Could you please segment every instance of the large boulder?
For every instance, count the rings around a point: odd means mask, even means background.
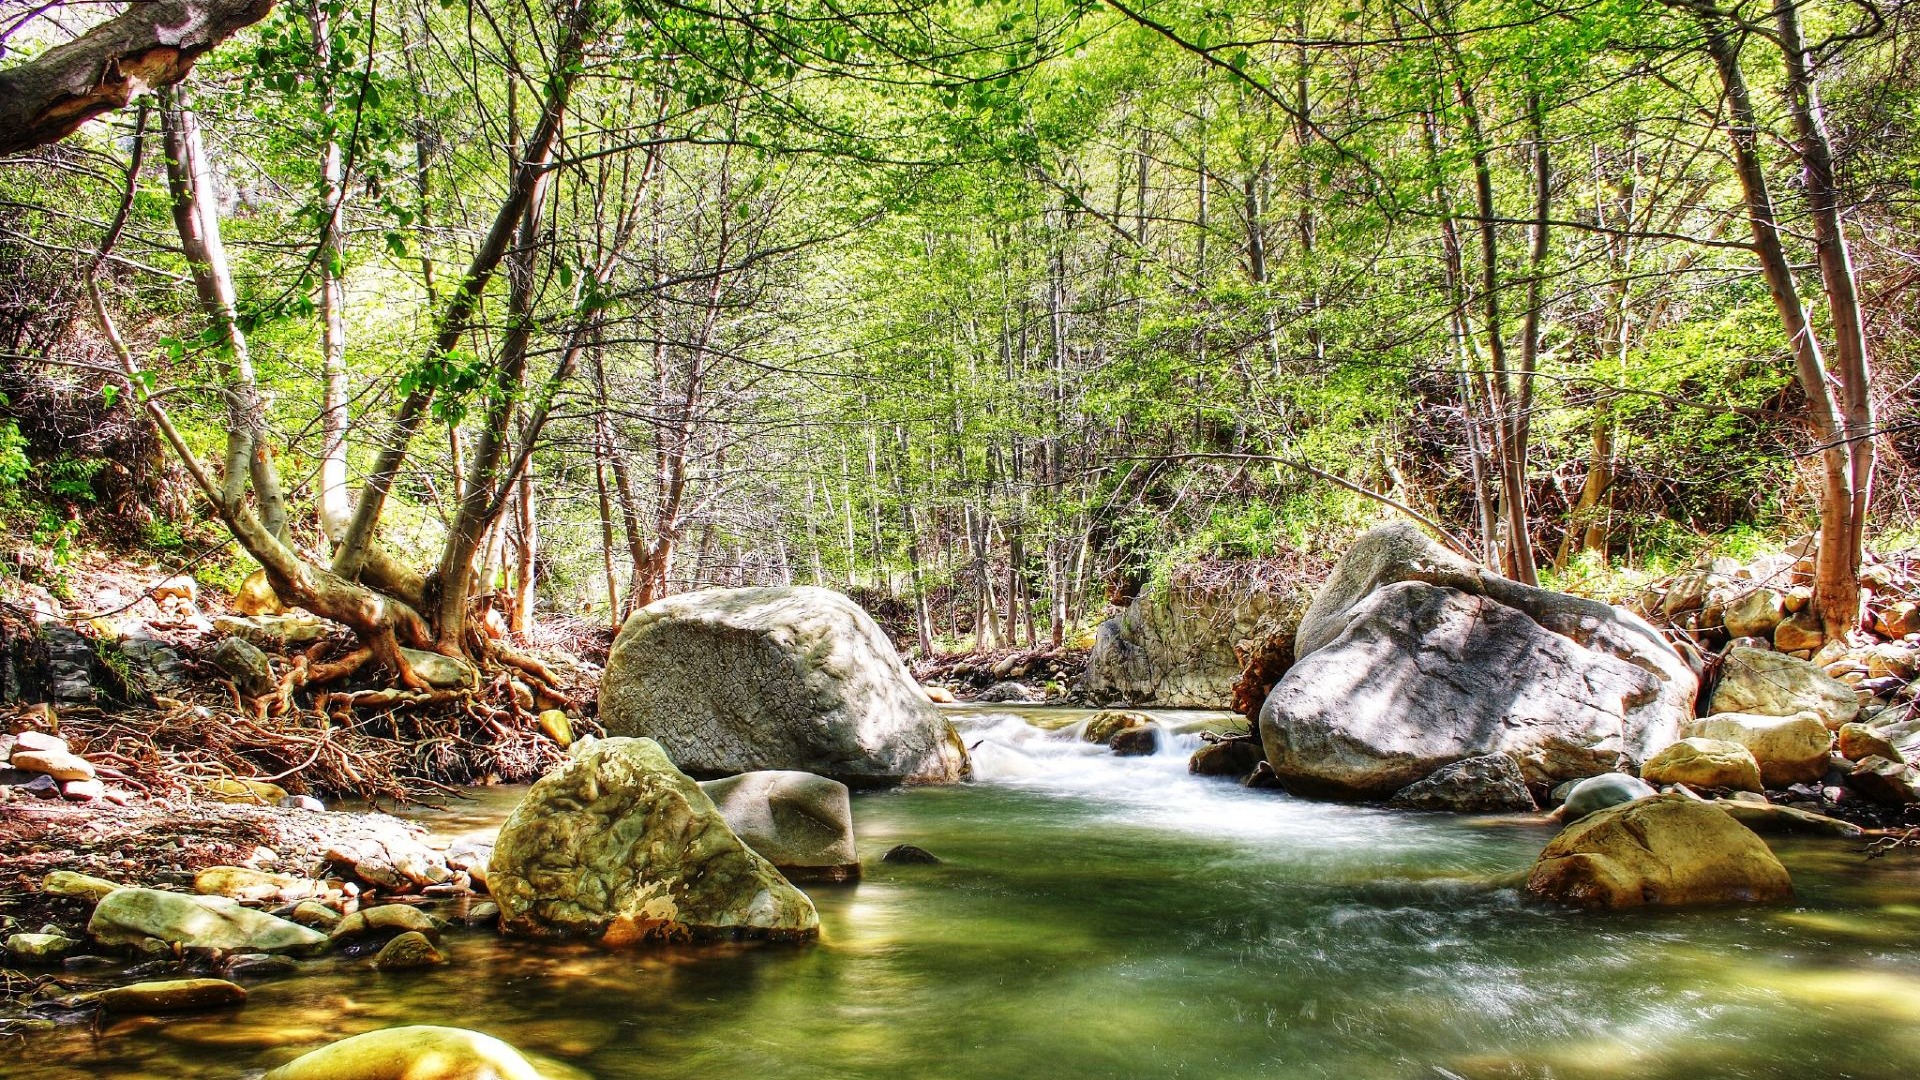
[[[88,925],[88,934],[103,945],[138,946],[151,938],[179,947],[227,950],[232,952],[305,953],[325,949],[326,937],[306,927],[244,906],[233,900],[216,896],[193,896],[141,888],[122,888],[105,895],[95,908]]]
[[[1307,612],[1297,638],[1302,656],[1268,697],[1260,715],[1262,742],[1281,785],[1301,795],[1383,798],[1457,760],[1497,753],[1512,757],[1532,785],[1630,768],[1677,737],[1680,724],[1690,718],[1697,679],[1686,663],[1649,625],[1620,608],[1522,585],[1483,572],[1406,526],[1389,524],[1368,534],[1344,557]]]
[[[518,1051],[499,1039],[467,1029],[423,1025],[391,1028],[363,1033],[311,1051],[266,1074],[264,1080],[543,1080],[541,1072]]]
[[[1793,716],[1772,716],[1742,713],[1722,713],[1691,722],[1682,729],[1686,736],[1737,743],[1747,748],[1757,763],[1762,781],[1767,788],[1780,789],[1793,784],[1820,781],[1829,768],[1833,736],[1817,713],[1803,712]]]
[[[1491,754],[1462,760],[1443,767],[1431,775],[1404,788],[1390,800],[1389,805],[1399,808],[1459,812],[1532,811],[1538,808],[1521,771],[1512,758],[1502,754]]]
[[[850,880],[860,875],[847,786],[836,781],[805,772],[770,770],[742,774],[699,784],[735,833],[752,850],[770,862],[791,880]]]
[[[1793,896],[1789,873],[1758,836],[1714,805],[1676,794],[1647,798],[1600,810],[1567,827],[1545,848],[1527,876],[1526,890],[1537,897],[1582,907],[1601,909],[1781,901]]]
[[[1763,786],[1761,771],[1752,753],[1739,743],[1700,737],[1688,737],[1665,747],[1642,765],[1641,777],[1648,782],[1659,785],[1683,784],[1693,788],[1728,788],[1736,790],[1759,792]]]
[[[1124,610],[1098,625],[1080,688],[1092,702],[1207,708],[1232,708],[1235,682],[1241,676],[1249,650],[1287,644],[1309,599],[1303,587],[1247,587],[1237,582],[1195,581],[1192,575],[1176,575],[1173,581],[1133,600]]]
[[[592,938],[612,947],[648,940],[732,937],[805,938],[817,934],[818,918],[811,901],[786,881],[770,863],[741,842],[707,794],[669,760],[659,744],[650,739],[610,738],[596,741],[535,784],[499,832],[486,876],[504,931],[525,935]]]
[[[653,737],[688,774],[709,778],[759,770],[797,770],[815,773],[858,787],[954,782],[968,778],[971,767],[959,736],[920,690],[872,618],[845,596],[817,587],[707,590],[664,598],[631,615],[612,645],[599,697],[600,721],[610,735]]]
[[[1855,719],[1859,711],[1859,701],[1853,690],[1812,663],[1777,652],[1737,646],[1729,650],[1721,662],[1719,681],[1709,702],[1708,714],[1741,713],[1789,717],[1808,710],[1817,714],[1829,729],[1836,730]]]

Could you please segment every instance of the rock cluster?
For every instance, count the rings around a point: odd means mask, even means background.
[[[105,801],[123,805],[134,797],[124,788],[106,785],[99,767],[81,754],[74,752],[64,738],[38,731],[29,730],[14,734],[0,734],[0,804],[12,799],[62,799],[75,802]]]

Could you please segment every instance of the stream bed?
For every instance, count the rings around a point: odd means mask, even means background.
[[[380,975],[343,956],[310,963],[299,976],[253,984],[247,1005],[221,1014],[108,1022],[101,1033],[73,1028],[0,1047],[0,1077],[243,1077],[323,1041],[398,1023],[473,1026],[596,1080],[688,1080],[1226,1078],[1859,1078],[1910,1079],[1920,1067],[1920,858],[1863,859],[1856,844],[1825,839],[1775,842],[1800,892],[1795,906],[1600,916],[1549,909],[1479,883],[1527,865],[1553,832],[1542,819],[1406,814],[1304,801],[1186,774],[1198,727],[1227,725],[1226,714],[1156,712],[1169,734],[1157,756],[1121,759],[1070,738],[1085,709],[951,708],[982,773],[974,785],[857,795],[853,805],[866,879],[851,886],[808,886],[823,921],[818,943],[691,946],[615,953],[451,931],[445,969]],[[486,833],[503,820],[519,792],[488,788],[452,811],[414,814],[444,834]],[[879,855],[899,842],[924,847],[944,860],[935,866],[881,864]]]

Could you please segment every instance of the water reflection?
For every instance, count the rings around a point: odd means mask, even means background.
[[[860,795],[854,804],[867,878],[858,885],[812,888],[824,928],[817,945],[711,945],[609,955],[584,947],[500,941],[480,932],[450,936],[451,968],[377,976],[362,961],[331,958],[309,975],[263,984],[235,1014],[122,1024],[99,1036],[72,1030],[45,1037],[0,1068],[3,1075],[229,1077],[274,1065],[321,1041],[399,1023],[453,1023],[478,1028],[603,1080],[662,1078],[1200,1077],[1515,1078],[1910,1077],[1920,1056],[1920,862],[1865,862],[1844,843],[1794,839],[1779,846],[1801,891],[1796,907],[1594,917],[1533,906],[1488,880],[1527,863],[1551,832],[1538,822],[1398,814],[1304,802],[1185,774],[1198,729],[1227,723],[1221,714],[1162,714],[1162,753],[1120,760],[1075,738],[1084,710],[957,710],[984,777],[973,786]],[[483,833],[501,820],[518,793],[497,790],[422,818],[447,836]],[[937,866],[888,866],[876,857],[895,843],[917,843],[945,860]]]

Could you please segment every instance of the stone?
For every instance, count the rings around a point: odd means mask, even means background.
[[[9,789],[22,795],[46,800],[59,799],[61,795],[61,782],[46,774],[26,773],[30,778],[24,784],[10,785]]]
[[[937,704],[952,704],[957,702],[957,698],[951,690],[942,686],[931,685],[921,687],[928,700]]]
[[[278,688],[269,659],[261,649],[243,638],[230,636],[219,641],[208,656],[211,662],[230,678],[243,697],[262,697],[272,693]]]
[[[202,895],[227,897],[234,900],[258,902],[294,900],[315,895],[324,888],[319,882],[237,866],[214,866],[199,871],[194,878],[194,891]]]
[[[614,947],[659,939],[735,937],[808,938],[818,934],[818,918],[811,901],[737,838],[709,797],[672,762],[652,738],[606,738],[537,782],[500,830],[487,872],[491,894],[500,907],[503,931],[529,936],[582,937]]]
[[[567,748],[574,742],[570,718],[563,710],[549,709],[540,712],[536,718],[536,725],[563,750]]]
[[[70,780],[61,784],[60,791],[63,798],[69,801],[89,802],[104,798],[106,794],[106,787],[102,781],[95,779],[87,780]]]
[[[388,941],[375,957],[372,965],[376,970],[385,971],[409,970],[440,965],[447,962],[445,957],[425,935],[416,931],[406,931]]]
[[[297,962],[285,956],[262,953],[241,953],[230,956],[223,967],[223,972],[227,978],[275,978],[295,973],[299,967]]]
[[[289,609],[278,596],[263,569],[254,571],[241,584],[231,599],[232,608],[242,616],[282,615]]]
[[[1740,744],[1716,739],[1689,737],[1672,744],[1647,760],[1641,768],[1641,779],[1656,785],[1682,784],[1694,788],[1731,788],[1740,790],[1761,791],[1763,787],[1759,766],[1750,751]]]
[[[1238,738],[1205,744],[1193,754],[1189,761],[1189,773],[1196,775],[1222,777],[1237,779],[1245,777],[1264,760],[1262,750],[1257,742],[1249,738]]]
[[[457,689],[475,685],[477,676],[473,668],[466,661],[439,653],[408,648],[403,646],[400,651],[407,664],[419,678],[435,689]]]
[[[1576,781],[1566,794],[1561,813],[1562,820],[1570,824],[1602,809],[1657,795],[1657,790],[1643,780],[1624,773],[1608,773]]]
[[[1152,719],[1143,713],[1124,710],[1105,710],[1094,714],[1086,719],[1081,737],[1085,742],[1102,745],[1108,744],[1115,735],[1125,730],[1153,725]]]
[[[1856,764],[1846,777],[1846,783],[1849,789],[1868,801],[1882,806],[1899,807],[1920,803],[1920,775],[1910,766],[1886,758],[1869,757]]]
[[[1913,634],[1920,634],[1920,603],[1907,599],[1889,604],[1875,615],[1873,623],[1876,632],[1890,639],[1901,639]]]
[[[1785,599],[1781,593],[1769,588],[1755,588],[1728,602],[1722,617],[1725,631],[1730,638],[1749,637],[1772,638],[1775,628],[1786,618]]]
[[[42,732],[28,730],[13,736],[14,749],[71,753],[70,748],[65,739]]]
[[[1629,768],[1677,737],[1680,723],[1690,718],[1697,680],[1684,661],[1652,628],[1623,609],[1513,583],[1472,566],[1407,526],[1389,525],[1368,533],[1343,558],[1304,616],[1298,638],[1299,659],[1270,694],[1259,714],[1261,737],[1276,778],[1292,794],[1344,798],[1385,798],[1456,760],[1498,753],[1514,758],[1529,783],[1540,785]]]
[[[1867,675],[1871,679],[1897,678],[1904,680],[1912,679],[1916,673],[1916,664],[1920,659],[1920,651],[1901,643],[1881,643],[1873,646],[1866,650],[1863,658]]]
[[[1098,624],[1079,688],[1094,703],[1155,704],[1167,707],[1231,708],[1249,642],[1278,641],[1287,653],[1275,674],[1290,662],[1292,637],[1310,597],[1306,586],[1298,582],[1250,587],[1237,582],[1200,582],[1177,572],[1167,584],[1133,599],[1124,610]]]
[[[219,616],[213,619],[214,630],[222,635],[239,637],[269,653],[283,653],[312,644],[330,635],[338,624],[312,616],[302,614],[264,615],[253,616]]]
[[[1837,743],[1839,752],[1846,759],[1857,762],[1872,757],[1878,757],[1897,763],[1906,764],[1904,756],[1894,743],[1881,734],[1877,729],[1862,723],[1849,723],[1841,727],[1838,733]]]
[[[1150,756],[1158,752],[1161,741],[1160,731],[1157,725],[1150,724],[1146,726],[1126,728],[1113,735],[1108,741],[1109,750],[1116,756],[1126,757],[1137,756]]]
[[[296,809],[314,812],[326,812],[326,807],[322,801],[312,796],[304,794],[294,794],[283,797],[274,804],[282,809]]]
[[[741,841],[776,867],[788,880],[849,880],[860,876],[848,787],[838,782],[806,772],[767,770],[747,773],[699,784]]]
[[[137,947],[150,938],[181,947],[269,953],[318,951],[328,939],[311,929],[244,906],[225,897],[193,896],[141,888],[121,888],[110,893],[97,904],[87,928],[90,937],[105,945]]]
[[[57,782],[93,780],[95,775],[94,766],[84,758],[67,751],[54,749],[41,750],[16,747],[10,758],[10,766],[15,769],[47,775]]]
[[[61,934],[44,932],[40,933],[15,933],[8,937],[5,943],[6,951],[14,961],[27,964],[44,965],[54,964],[77,948],[78,942]]]
[[[1833,736],[1817,713],[1803,712],[1785,717],[1743,713],[1720,713],[1691,722],[1682,728],[1683,735],[1740,744],[1748,749],[1758,765],[1763,785],[1771,789],[1781,789],[1796,783],[1818,781],[1828,769]]]
[[[912,845],[902,844],[891,848],[882,855],[881,862],[902,865],[933,865],[940,864],[942,860],[924,849]]]
[[[525,1056],[501,1040],[467,1029],[433,1026],[403,1026],[367,1032],[321,1047],[265,1074],[264,1080],[546,1080]]]
[[[329,934],[329,939],[337,945],[345,942],[367,937],[389,936],[402,933],[415,933],[437,942],[441,935],[441,924],[419,908],[404,904],[387,904],[357,910],[346,915],[335,924]]]
[[[713,589],[665,597],[630,616],[612,645],[601,686],[599,721],[610,735],[654,737],[679,768],[705,778],[769,769],[813,772],[855,787],[954,782],[970,777],[970,764],[960,737],[914,682],[889,642],[869,615],[842,594],[818,587]]]
[[[1856,718],[1860,707],[1853,690],[1834,679],[1811,662],[1783,654],[1736,647],[1728,651],[1721,664],[1720,679],[1710,699],[1708,714],[1747,713],[1789,717],[1808,710],[1817,713],[1828,728],[1834,730]]]
[[[1505,754],[1491,754],[1464,759],[1442,767],[1427,777],[1403,788],[1393,796],[1388,805],[1396,808],[1435,811],[1470,812],[1535,811],[1538,807],[1517,764]]]
[[[329,934],[342,918],[340,913],[327,905],[315,900],[303,900],[294,905],[290,913],[286,916],[289,920],[304,926]]]
[[[240,778],[219,778],[207,783],[206,792],[220,802],[251,805],[274,806],[289,796],[284,789],[270,782]]]
[[[497,924],[500,914],[498,905],[490,901],[483,901],[470,906],[461,920],[464,924],[471,927],[487,926]]]
[[[1602,809],[1567,827],[1546,846],[1528,875],[1525,889],[1538,898],[1593,909],[1621,909],[1645,906],[1683,906],[1745,902],[1765,903],[1788,900],[1794,895],[1789,874],[1758,836],[1714,805],[1678,795],[1662,795]]]
[[[210,978],[191,978],[136,983],[83,995],[81,1001],[95,1005],[109,1013],[145,1015],[211,1009],[244,1003],[247,997],[246,989],[227,980]]]
[[[976,696],[976,702],[992,704],[1034,704],[1045,700],[1043,695],[1020,683],[1008,681],[993,684]]]
[[[1792,807],[1738,800],[1718,800],[1710,803],[1756,833],[1765,834],[1826,836],[1847,839],[1860,838],[1865,832],[1860,826],[1823,815]]]
[[[164,603],[169,600],[184,600],[190,604],[197,602],[198,585],[192,577],[184,575],[178,575],[165,579],[150,590],[150,596],[158,603]]]
[[[1786,617],[1774,630],[1772,641],[1775,648],[1783,652],[1792,652],[1819,649],[1826,640],[1824,626],[1818,616],[1809,610],[1802,610]]]
[[[117,882],[72,871],[61,871],[50,872],[42,881],[42,891],[49,895],[81,899],[96,903],[114,891],[127,887]]]

